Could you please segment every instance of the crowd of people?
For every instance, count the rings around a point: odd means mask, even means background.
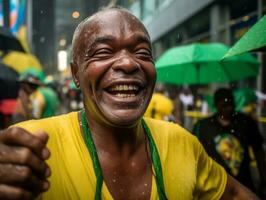
[[[54,79],[50,80],[46,77],[43,71],[37,70],[33,68],[29,68],[22,72],[17,80],[18,84],[17,99],[0,99],[0,130],[18,122],[27,120],[32,119],[37,119],[54,116],[60,114],[72,111],[79,110],[83,107],[82,102],[82,98],[80,90],[74,84],[71,77],[64,77],[59,80]],[[5,112],[6,109],[9,112]],[[7,93],[10,91],[6,91]]]
[[[44,200],[59,199],[182,199],[259,199],[255,193],[263,199],[266,195],[265,154],[263,150],[263,139],[256,122],[250,117],[235,110],[234,98],[231,89],[222,88],[216,91],[214,96],[215,114],[194,124],[192,133],[178,125],[178,122],[186,127],[189,122],[178,118],[185,111],[204,106],[203,102],[199,103],[200,98],[194,99],[187,88],[178,97],[178,104],[165,93],[153,93],[156,80],[156,75],[150,38],[145,26],[127,10],[119,7],[109,7],[101,10],[88,17],[78,25],[73,36],[73,58],[71,64],[73,81],[67,80],[62,87],[55,87],[45,83],[43,74],[32,70],[26,71],[19,77],[20,87],[12,123],[17,123],[8,128],[2,130],[0,136],[0,199],[30,199],[38,197]],[[255,188],[250,172],[250,148],[254,153],[261,179],[260,188]],[[60,101],[67,104],[63,109]],[[61,113],[65,114],[54,116]]]

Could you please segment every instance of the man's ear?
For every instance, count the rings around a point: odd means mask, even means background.
[[[78,77],[78,69],[79,69],[77,64],[75,64],[77,63],[73,61],[71,62],[70,63],[71,69],[72,77],[77,88],[78,87],[80,86],[80,85]]]

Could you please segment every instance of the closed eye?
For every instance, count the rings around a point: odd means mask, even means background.
[[[97,50],[93,53],[92,57],[97,58],[103,58],[111,56],[113,52],[109,49],[105,48]]]
[[[143,49],[139,49],[135,51],[135,55],[139,58],[142,59],[142,58],[147,59],[153,59],[152,56],[152,54],[150,50],[142,48]]]

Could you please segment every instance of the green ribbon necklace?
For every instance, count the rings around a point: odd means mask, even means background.
[[[100,164],[95,145],[93,141],[91,133],[87,123],[85,112],[84,108],[82,111],[81,109],[81,123],[82,129],[84,136],[86,145],[91,157],[93,164],[94,171],[96,176],[96,185],[95,200],[101,200],[101,191],[103,183],[103,177],[101,168]],[[160,200],[167,200],[167,198],[165,192],[163,177],[161,163],[160,159],[159,154],[154,141],[151,134],[150,130],[147,125],[146,123],[143,119],[141,120],[142,126],[147,137],[153,165],[155,172],[156,184],[159,197]]]

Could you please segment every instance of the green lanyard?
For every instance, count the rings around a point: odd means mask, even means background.
[[[96,185],[95,200],[101,200],[101,191],[103,183],[103,177],[99,160],[95,146],[93,141],[92,136],[87,123],[85,112],[84,108],[81,112],[81,123],[86,145],[90,154],[93,164],[94,170],[96,177]],[[155,174],[157,189],[159,197],[160,200],[167,200],[167,198],[165,194],[164,183],[163,179],[162,170],[159,154],[154,141],[152,137],[151,133],[147,125],[143,119],[141,120],[143,128],[148,140],[151,155],[153,166],[154,166]]]

